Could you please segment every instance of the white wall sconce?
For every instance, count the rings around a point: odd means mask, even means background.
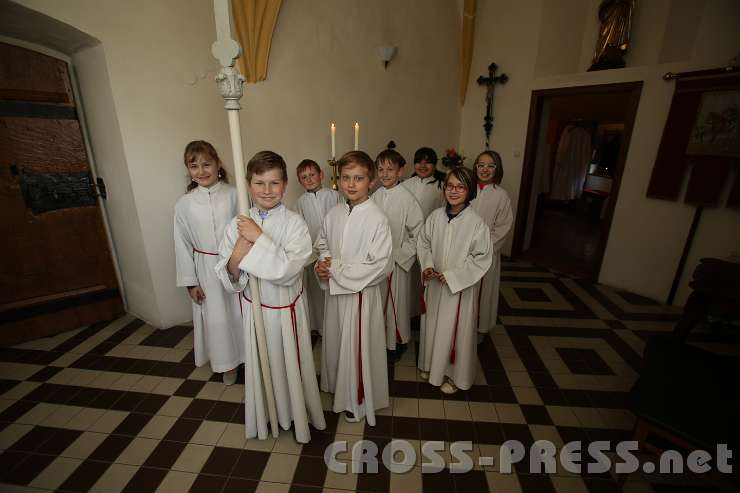
[[[384,62],[384,68],[387,68],[388,63],[394,58],[397,52],[397,47],[393,46],[383,46],[376,48],[377,54],[380,59]]]

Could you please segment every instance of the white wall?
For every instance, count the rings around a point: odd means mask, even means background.
[[[125,292],[128,309],[137,316],[149,320],[156,320],[158,316],[157,299],[150,295],[154,290],[152,277],[148,265],[139,212],[136,206],[132,184],[115,106],[103,47],[99,44],[73,53],[71,62],[79,86],[84,88],[81,97],[91,147],[93,151],[97,174],[105,179],[108,196],[105,204]]]
[[[531,90],[620,82],[645,81],[599,281],[662,301],[667,297],[693,214],[693,208],[682,203],[648,199],[645,194],[673,92],[673,83],[665,83],[660,77],[667,71],[685,71],[722,66],[740,52],[740,4],[732,0],[697,2],[702,8],[677,0],[665,0],[638,3],[632,37],[632,45],[625,69],[586,73],[593,51],[598,23],[592,19],[599,3],[591,0],[586,21],[574,13],[572,28],[583,30],[579,69],[571,73],[572,57],[546,57],[553,49],[545,40],[554,39],[553,34],[563,30],[562,24],[553,23],[550,2],[532,0],[513,6],[502,0],[491,0],[480,3],[473,70],[480,72],[493,60],[512,78],[508,84],[497,88],[495,98],[495,120],[492,147],[501,151],[506,170],[503,185],[517,205]],[[689,294],[688,279],[701,256],[727,257],[731,252],[740,250],[740,212],[724,209],[706,210],[690,256],[676,302],[681,305]],[[461,124],[461,143],[467,149],[483,148],[481,124],[484,108],[482,93],[473,80],[469,87]],[[677,32],[667,27],[668,17],[678,24],[698,26],[686,36],[694,39],[692,46],[675,47]],[[660,59],[669,59],[675,63],[659,64]],[[484,36],[483,25],[491,27]],[[689,16],[694,22],[685,22]]]
[[[360,147],[374,157],[393,138],[401,152],[411,164],[414,150],[426,144],[439,150],[457,145],[459,130],[459,104],[455,96],[459,82],[459,27],[455,15],[455,3],[444,0],[406,0],[402,2],[385,0],[372,2],[350,1],[320,1],[314,2],[288,1],[283,3],[273,40],[267,81],[246,87],[242,117],[246,156],[263,149],[273,149],[281,153],[291,168],[307,156],[325,166],[330,153],[329,124],[335,120],[337,127],[337,154],[353,149],[353,122],[360,122]],[[385,69],[375,53],[375,47],[388,44],[398,46],[398,54]],[[286,200],[290,203],[302,192],[292,174]]]
[[[183,290],[175,289],[172,235],[172,208],[187,183],[181,155],[186,143],[194,139],[210,140],[217,148],[228,169],[232,169],[226,115],[213,78],[218,65],[209,52],[215,37],[212,2],[203,0],[134,0],[123,2],[112,0],[17,0],[20,4],[99,39],[100,46],[72,56],[79,69],[82,95],[86,103],[95,154],[110,187],[124,186],[128,174],[130,196],[113,192],[111,222],[125,277],[130,310],[154,326],[165,327],[191,319],[189,302]],[[455,16],[456,3],[443,0],[394,2],[390,0],[371,2],[334,0],[318,2],[284,0],[273,41],[267,81],[245,87],[242,117],[245,158],[258,150],[271,149],[283,154],[291,169],[305,156],[324,163],[329,153],[329,122],[336,121],[338,152],[349,150],[352,143],[352,123],[361,122],[361,147],[374,156],[393,138],[407,158],[422,144],[442,148],[456,145],[459,132],[459,26]],[[384,70],[374,48],[388,43],[399,47],[397,58]],[[300,192],[292,173],[286,201],[289,205]],[[129,208],[113,208],[114,198],[127,199]],[[86,101],[98,101],[107,92],[110,100],[100,106]],[[103,117],[111,120],[102,128]]]

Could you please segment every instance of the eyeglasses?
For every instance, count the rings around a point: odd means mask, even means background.
[[[444,188],[446,191],[455,192],[465,192],[468,188],[464,185],[458,185],[446,184]]]
[[[476,163],[475,165],[477,169],[495,169],[496,167],[497,166],[493,163]]]

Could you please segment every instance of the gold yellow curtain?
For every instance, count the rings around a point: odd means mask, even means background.
[[[474,44],[475,22],[477,0],[465,0],[463,8],[462,23],[461,64],[461,72],[460,99],[462,105],[465,102],[467,87],[469,79]]]
[[[235,31],[239,42],[242,48],[242,55],[239,59],[239,67],[249,83],[261,81],[266,79],[270,48],[273,33],[277,20],[282,0],[232,0],[232,7]]]

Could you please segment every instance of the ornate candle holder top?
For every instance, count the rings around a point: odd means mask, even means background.
[[[239,102],[243,94],[243,85],[245,81],[245,77],[234,67],[223,67],[215,77],[215,80],[218,84],[219,89],[225,103],[224,107],[228,110],[237,110],[241,109]]]
[[[338,190],[337,162],[335,158],[332,158],[327,161],[329,165],[332,169],[331,184],[331,188],[334,190]]]

